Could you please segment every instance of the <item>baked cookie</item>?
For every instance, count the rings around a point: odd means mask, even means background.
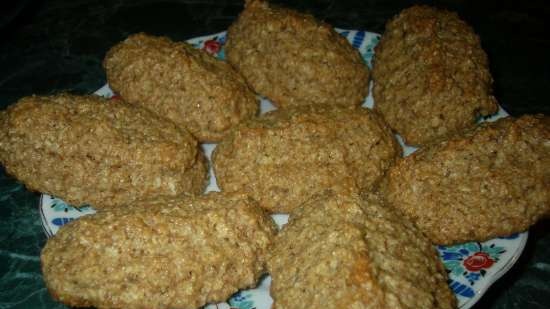
[[[243,196],[214,193],[206,196],[196,197],[161,198],[149,201],[136,202],[130,207],[122,207],[106,210],[80,218],[62,227],[54,237],[49,239],[41,254],[42,269],[46,286],[55,299],[69,306],[105,308],[152,308],[196,309],[208,303],[224,301],[239,289],[253,287],[264,271],[265,255],[277,229],[271,218],[253,201]]]
[[[230,65],[184,42],[174,42],[165,37],[157,37],[140,33],[131,36],[111,49],[105,57],[104,64],[109,86],[127,102],[141,106],[186,128],[201,142],[221,140],[228,130],[239,122],[256,115],[258,108],[258,101],[241,76],[232,69]]]
[[[0,160],[9,174],[13,175],[30,189],[57,196],[74,205],[90,204],[97,208],[111,207],[132,202],[136,200],[164,195],[172,196],[183,193],[199,194],[205,189],[207,172],[203,155],[191,134],[139,107],[127,104],[119,100],[113,101],[96,96],[57,95],[53,96],[33,96],[23,98],[0,114]]]
[[[373,94],[375,103],[374,108],[380,112],[393,130],[400,134],[408,145],[423,145],[435,140],[443,139],[453,134],[475,126],[477,118],[495,113],[499,109],[492,93],[492,78],[489,71],[487,56],[481,47],[479,39],[472,29],[454,13],[425,6],[414,6],[403,11],[388,22],[384,33],[375,50],[373,74],[374,86]]]
[[[524,116],[517,119],[505,118],[493,123],[485,123],[474,129],[445,141],[423,148],[397,162],[388,172],[381,189],[387,201],[412,221],[436,244],[451,244],[472,241],[482,241],[499,236],[504,236],[525,230],[543,216],[550,214],[550,121],[548,117],[540,116]]]
[[[227,34],[226,51],[227,60],[241,73],[256,92],[268,98],[278,107],[312,104],[316,105],[325,104],[332,105],[359,106],[364,100],[368,92],[369,70],[359,52],[343,37],[334,31],[330,25],[316,20],[313,16],[273,5],[263,0],[245,0],[245,9],[230,27]]]
[[[276,237],[268,261],[268,269],[272,277],[271,292],[274,302],[273,309],[323,308],[416,309],[447,309],[456,308],[456,299],[446,283],[447,275],[434,247],[412,224],[392,209],[384,206],[374,196],[364,200],[354,196],[325,193],[315,197],[293,212],[288,223]]]
[[[239,125],[218,145],[213,155],[213,163],[218,183],[223,191],[234,192],[245,192],[260,202],[261,206],[272,212],[288,212],[303,203],[316,193],[328,188],[337,189],[348,192],[357,192],[370,189],[401,154],[401,150],[390,130],[376,112],[361,108],[354,110],[347,108],[323,105],[324,106],[303,106],[274,111]]]

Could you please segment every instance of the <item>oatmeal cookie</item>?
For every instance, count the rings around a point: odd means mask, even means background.
[[[131,36],[111,49],[105,57],[104,64],[109,85],[117,93],[129,103],[139,105],[186,128],[201,142],[211,142],[221,140],[228,130],[239,122],[256,115],[258,108],[258,101],[241,76],[232,69],[230,65],[184,42],[174,42],[165,37],[157,37],[140,33]]]
[[[210,302],[222,302],[238,290],[255,286],[260,276],[264,272],[265,256],[275,234],[276,228],[271,218],[253,201],[243,196],[213,193],[202,197],[183,196],[176,198],[164,198],[137,202],[132,206],[104,210],[78,219],[62,227],[56,235],[49,239],[41,255],[42,269],[46,286],[54,298],[68,306],[107,308],[157,308],[196,309]]]
[[[356,192],[371,188],[401,154],[401,150],[390,130],[377,113],[363,108],[352,110],[347,108],[330,106],[301,106],[270,112],[259,118],[245,122],[234,129],[217,147],[213,156],[214,167],[218,182],[222,191],[237,192],[244,191],[272,212],[287,212],[304,202],[314,194],[328,188],[339,189],[348,192]]]
[[[447,275],[434,247],[412,224],[392,209],[381,204],[378,199],[370,195],[364,200],[354,196],[325,193],[316,196],[291,214],[289,222],[276,237],[268,261],[268,269],[272,277],[271,293],[276,309],[323,308],[416,309],[447,309],[456,308],[456,299],[446,283]]]
[[[388,171],[387,176],[382,183],[381,190],[388,202],[416,224],[435,244],[451,244],[472,241],[482,241],[499,236],[504,236],[525,230],[543,216],[550,214],[550,118],[542,116],[524,116],[517,119],[505,118],[493,123],[485,123],[474,129],[445,141],[426,147],[399,161]]]
[[[9,174],[13,175],[30,189],[57,196],[75,206],[90,204],[96,208],[110,207],[130,203],[135,200],[163,195],[175,195],[183,193],[199,194],[205,189],[207,175],[205,159],[191,134],[139,107],[127,104],[119,100],[114,101],[95,96],[65,95],[51,96],[32,96],[23,98],[0,114],[0,160]]]
[[[294,105],[319,104],[354,106],[359,106],[368,94],[369,70],[359,52],[343,37],[334,31],[330,25],[317,20],[312,16],[276,6],[262,0],[246,1],[245,9],[228,30],[226,49],[227,60],[241,73],[256,92],[268,98],[278,107],[286,107]]]
[[[406,143],[410,145],[420,146],[475,126],[477,118],[495,113],[499,109],[492,93],[492,78],[489,71],[487,57],[481,46],[479,39],[470,26],[460,19],[457,14],[425,6],[414,6],[403,11],[387,23],[385,32],[375,50],[373,74],[374,86],[373,94],[376,110],[380,111],[390,126],[403,137]]]

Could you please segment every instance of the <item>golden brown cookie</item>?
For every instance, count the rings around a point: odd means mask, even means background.
[[[474,126],[478,117],[495,113],[498,108],[496,101],[492,94],[492,78],[489,71],[487,57],[481,47],[479,39],[472,29],[454,13],[425,6],[414,6],[403,11],[388,22],[384,33],[375,50],[373,74],[374,86],[373,94],[376,110],[380,111],[390,126],[403,137],[407,144],[419,146],[440,139]]]
[[[253,287],[264,270],[265,254],[275,234],[276,228],[271,218],[253,201],[243,196],[214,193],[200,197],[163,198],[138,202],[131,206],[105,210],[93,215],[85,216],[62,227],[54,237],[49,239],[41,255],[42,269],[46,286],[54,298],[68,306],[107,308],[159,308],[192,309],[201,307],[207,303],[224,301],[239,289]]]
[[[319,104],[354,106],[360,105],[368,94],[369,71],[359,52],[343,37],[334,31],[330,25],[316,20],[313,16],[272,5],[262,0],[245,1],[245,8],[236,21],[228,30],[226,49],[227,60],[241,73],[256,92],[268,98],[279,107],[286,107],[294,105]]]
[[[184,42],[174,42],[165,37],[157,37],[139,33],[131,36],[111,49],[105,57],[104,65],[110,87],[130,103],[142,106],[159,115],[165,117],[186,128],[200,141],[219,141],[232,126],[257,114],[258,104],[254,93],[248,88],[243,78],[232,69],[230,65]]]
[[[383,206],[375,197],[363,200],[355,196],[329,194],[325,193],[317,196],[292,212],[289,222],[276,237],[268,261],[268,269],[272,277],[271,292],[274,302],[273,308],[280,309],[318,308],[337,309],[343,308],[396,309],[447,309],[456,308],[456,299],[446,283],[447,276],[444,268],[433,246],[411,223],[390,208]]]
[[[151,198],[161,195],[175,195],[183,193],[200,194],[206,185],[206,166],[204,158],[191,134],[139,107],[127,104],[119,100],[112,101],[96,96],[57,95],[25,97],[0,114],[0,160],[7,170],[30,189],[57,196],[74,205],[90,204],[97,208],[110,207],[130,203],[136,199]]]
[[[223,191],[234,192],[245,192],[260,202],[261,206],[273,212],[288,212],[307,200],[314,194],[328,188],[338,189],[348,192],[356,192],[372,187],[400,155],[401,150],[389,128],[375,112],[362,108],[355,110],[341,107],[321,106],[301,106],[270,112],[258,118],[243,123],[234,129],[217,147],[213,156],[214,167],[218,183]]]
[[[388,202],[415,223],[436,244],[451,244],[472,241],[481,241],[500,236],[504,236],[525,230],[542,216],[550,214],[550,121],[548,117],[538,116],[524,116],[517,119],[509,118],[501,119],[494,123],[486,123],[473,130],[445,141],[423,148],[411,155],[398,161],[388,172],[383,182],[382,190]]]

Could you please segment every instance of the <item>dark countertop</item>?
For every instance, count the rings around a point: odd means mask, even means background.
[[[242,8],[242,1],[193,0],[137,1],[99,1],[87,0],[15,1],[0,4],[0,103],[3,108],[23,96],[34,94],[50,94],[66,91],[78,93],[91,93],[106,83],[101,62],[108,48],[132,33],[141,31],[182,40],[227,29]],[[457,11],[479,34],[490,59],[496,96],[502,106],[514,116],[530,113],[550,114],[550,105],[546,96],[550,83],[550,37],[545,31],[550,25],[550,5],[542,1],[449,1],[422,1]],[[29,192],[2,171],[0,177],[0,308],[65,308],[51,300],[44,287],[39,268],[39,253],[46,239],[41,227],[37,208],[39,195]],[[527,246],[518,263],[494,285],[474,308],[550,308],[550,222],[544,221],[532,228]],[[303,1],[274,1],[300,10],[309,12],[337,27],[383,32],[385,21],[399,11],[415,2],[409,1],[391,1],[331,0]]]

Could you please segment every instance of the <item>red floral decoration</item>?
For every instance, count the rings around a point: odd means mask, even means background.
[[[218,41],[214,40],[207,40],[209,41],[205,41],[204,44],[203,50],[212,55],[216,55],[220,50],[221,49],[221,45]]]
[[[473,255],[469,256],[463,263],[466,269],[472,272],[481,271],[479,270],[490,268],[495,262],[487,253],[483,252],[478,252]]]

